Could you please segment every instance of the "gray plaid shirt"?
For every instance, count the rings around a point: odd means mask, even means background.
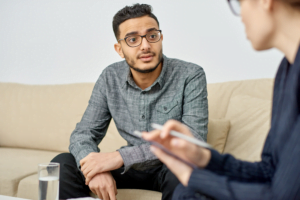
[[[161,164],[154,154],[150,153],[149,144],[145,142],[133,135],[133,131],[137,130],[142,131],[149,131],[153,130],[150,125],[152,123],[164,124],[167,120],[172,119],[180,121],[188,126],[196,138],[206,140],[207,133],[208,111],[206,80],[205,74],[202,68],[196,64],[190,63],[176,59],[171,59],[164,56],[162,71],[156,81],[149,87],[143,90],[136,85],[131,75],[130,69],[126,61],[117,62],[107,67],[100,76],[95,85],[87,108],[81,120],[77,125],[71,136],[69,150],[75,158],[79,168],[79,161],[92,152],[100,152],[98,145],[106,134],[111,118],[113,118],[119,133],[128,143],[128,145],[118,150],[123,158],[125,170],[124,173],[132,167],[137,170],[144,170]]]

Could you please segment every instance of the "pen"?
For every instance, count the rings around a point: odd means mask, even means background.
[[[197,145],[205,148],[212,148],[212,146],[203,141],[191,137],[183,134],[176,131],[170,131],[170,134],[173,136],[180,138]],[[159,130],[162,130],[163,128],[163,126],[158,124],[153,123],[151,124],[152,128]]]

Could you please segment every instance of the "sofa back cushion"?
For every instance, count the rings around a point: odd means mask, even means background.
[[[249,80],[237,81],[221,83],[208,84],[208,91],[209,113],[209,117],[216,119],[221,119],[225,118],[230,100],[234,97],[238,95],[247,95],[251,97],[268,100],[272,100],[273,89],[273,85],[274,79],[258,79],[256,80]]]
[[[227,141],[228,133],[230,129],[230,121],[226,119],[211,119],[210,117],[208,125],[207,143],[209,143],[212,147],[218,151],[218,152],[223,153],[226,142]]]
[[[1,96],[0,101],[0,146],[9,147],[26,148],[46,150],[59,151],[64,152],[68,151],[69,141],[70,135],[81,118],[87,106],[94,84],[80,84],[58,85],[45,85],[41,86],[33,85],[27,85],[8,83],[0,83],[0,92]]]
[[[230,121],[230,129],[223,153],[229,153],[240,159],[251,161],[257,161],[261,159],[261,153],[270,125],[271,109],[274,79],[260,79],[256,80],[249,80],[220,83],[210,84],[208,86],[208,92],[209,112],[210,118],[219,119],[225,118]]]
[[[261,160],[261,154],[264,143],[270,128],[271,108],[271,100],[267,100],[254,97],[247,95],[237,95],[230,100],[226,116],[227,119],[230,119],[231,125],[226,144],[225,146],[224,153],[229,153],[235,156],[236,158],[249,161],[257,161]]]
[[[56,151],[67,152],[68,150],[70,136],[76,125],[80,120],[88,104],[94,84],[92,83],[86,83],[62,85],[26,85],[10,83],[0,83],[0,146],[7,147],[25,148]],[[225,118],[231,122],[231,127],[226,144],[221,143],[226,141],[225,134],[211,135],[210,141],[215,141],[214,146],[218,146],[218,150],[233,154],[244,159],[256,160],[258,153],[251,155],[251,151],[240,147],[245,143],[239,143],[238,137],[245,138],[242,140],[248,140],[249,131],[241,128],[236,127],[241,123],[243,123],[243,119],[239,121],[234,121],[239,119],[233,111],[234,103],[234,97],[241,95],[270,101],[272,95],[273,83],[273,79],[263,79],[211,84],[208,85],[209,110],[210,118],[216,120]],[[112,120],[108,132],[100,146],[101,151],[106,152],[113,151],[126,144],[126,142],[118,133]],[[221,124],[225,133],[229,127],[228,123],[216,121],[209,125],[209,132],[215,132]],[[253,145],[253,148],[258,148],[258,152],[260,152],[264,141],[258,139],[249,141],[249,146]],[[262,111],[269,117],[270,111],[268,105],[266,110]],[[259,127],[253,126],[253,132],[259,131]],[[250,118],[258,123],[261,118]],[[244,110],[245,113],[252,111]]]

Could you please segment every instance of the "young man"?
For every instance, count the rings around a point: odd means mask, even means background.
[[[143,4],[136,4],[130,7],[126,6],[115,15],[113,21],[113,29],[118,42],[114,46],[116,51],[125,61],[112,64],[103,71],[95,85],[87,108],[80,123],[78,123],[70,139],[70,153],[60,154],[51,161],[61,163],[60,194],[60,199],[89,196],[90,191],[98,195],[102,200],[116,200],[117,188],[129,188],[153,190],[162,192],[162,200],[171,199],[173,191],[179,182],[175,176],[150,152],[149,144],[132,134],[134,130],[147,131],[152,130],[151,123],[163,124],[170,119],[175,119],[187,125],[192,130],[195,137],[206,141],[208,117],[207,95],[205,74],[202,68],[194,64],[175,59],[170,59],[162,54],[162,46],[163,36],[159,27],[159,22],[152,12],[151,6]],[[105,135],[112,117],[120,134],[129,144],[114,152],[108,153],[101,153],[98,146]]]

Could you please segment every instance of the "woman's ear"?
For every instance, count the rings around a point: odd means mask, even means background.
[[[120,43],[115,43],[117,44],[114,44],[115,51],[119,54],[121,58],[124,58],[124,53],[123,55],[122,47]]]
[[[260,0],[260,3],[263,9],[267,11],[272,11],[273,10],[274,0]]]

